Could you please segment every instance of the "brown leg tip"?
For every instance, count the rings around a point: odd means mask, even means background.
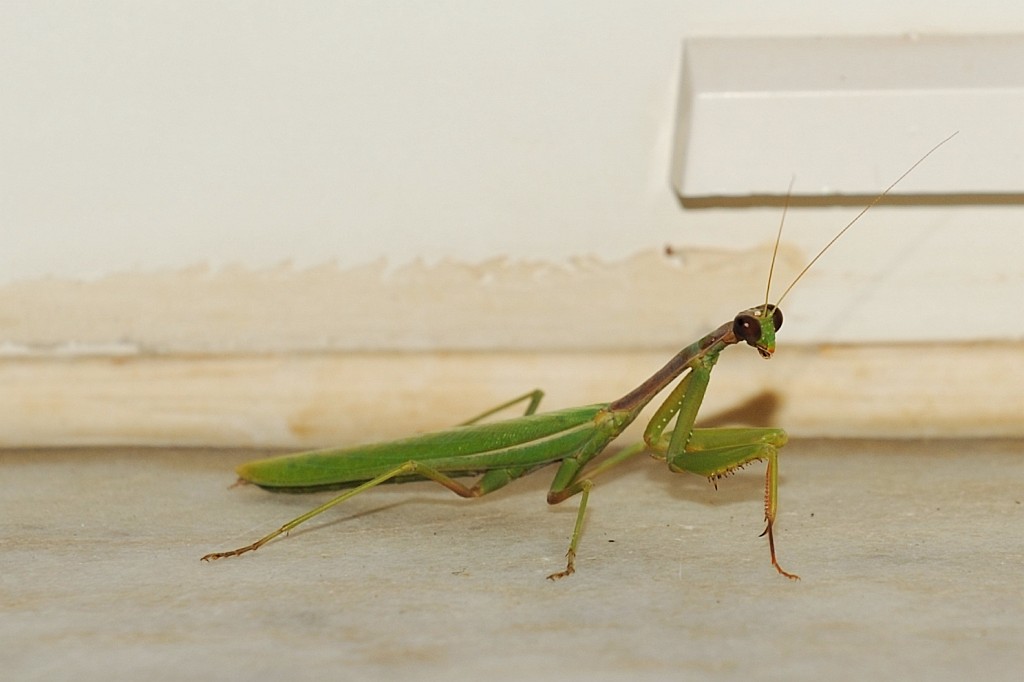
[[[774,565],[778,572],[780,574],[791,580],[800,580],[800,576],[796,574],[790,573],[781,568],[776,562]]]
[[[563,578],[573,574],[575,571],[574,567],[569,566],[563,571],[554,573],[547,576],[547,580],[555,581]]]

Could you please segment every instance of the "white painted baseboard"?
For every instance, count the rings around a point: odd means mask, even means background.
[[[497,353],[381,353],[44,359],[4,359],[0,366],[0,447],[115,444],[314,447],[409,435],[457,423],[536,386],[548,391],[542,410],[613,400],[633,388],[662,365],[674,351],[657,352]],[[1024,344],[966,344],[949,346],[901,345],[885,346],[781,347],[770,362],[742,349],[727,349],[714,373],[701,417],[707,423],[763,424],[784,427],[794,436],[919,437],[1024,437]],[[628,437],[640,437],[636,426]]]

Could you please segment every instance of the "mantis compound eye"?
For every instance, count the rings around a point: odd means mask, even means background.
[[[759,320],[752,315],[744,313],[736,316],[733,325],[733,332],[736,337],[755,347],[761,336],[761,324]]]

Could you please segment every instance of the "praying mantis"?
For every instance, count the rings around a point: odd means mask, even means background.
[[[387,442],[310,451],[251,461],[236,468],[241,482],[253,483],[267,490],[296,492],[348,488],[344,492],[290,521],[251,544],[232,550],[206,554],[203,562],[248,553],[351,498],[384,483],[430,479],[464,498],[481,497],[545,466],[558,464],[546,498],[550,505],[581,495],[563,570],[547,576],[552,581],[572,575],[594,477],[646,450],[676,473],[691,472],[714,481],[756,461],[766,462],[764,505],[764,519],[771,564],[779,574],[795,581],[799,576],[782,568],[776,556],[774,533],[778,504],[778,451],[789,439],[782,428],[697,428],[693,427],[714,367],[725,347],[746,343],[768,360],[776,350],[776,334],[783,324],[780,303],[809,269],[868,211],[929,156],[958,133],[954,133],[928,151],[868,204],[813,257],[774,303],[770,303],[771,284],[785,213],[777,234],[763,303],[745,310],[699,340],[682,349],[647,380],[615,401],[537,414],[543,393],[537,389],[450,429]],[[585,467],[602,453],[659,393],[680,379],[646,425],[642,441],[612,454],[589,470]],[[528,403],[522,416],[501,421],[480,423],[490,415],[524,401]],[[455,479],[479,475],[473,486]]]

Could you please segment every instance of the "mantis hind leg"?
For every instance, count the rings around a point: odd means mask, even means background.
[[[268,542],[292,530],[298,526],[358,494],[392,480],[408,476],[420,476],[442,485],[461,497],[466,498],[479,497],[502,487],[514,480],[532,471],[534,467],[520,467],[491,470],[484,474],[473,487],[469,487],[449,476],[421,462],[415,461],[408,461],[380,475],[338,495],[315,508],[295,518],[251,544],[232,550],[207,554],[200,559],[207,561],[239,555],[256,550]]]
[[[466,426],[474,424],[483,420],[495,414],[524,401],[529,401],[524,412],[524,416],[534,415],[545,393],[540,389],[534,389],[534,390],[500,404],[470,419],[458,424],[458,426]]]
[[[672,455],[668,446],[671,434],[665,433],[655,448],[655,456],[666,460],[672,472],[691,472],[708,478],[714,482],[755,461],[767,462],[765,480],[764,509],[766,526],[762,535],[767,535],[772,564],[780,574],[792,579],[800,579],[797,575],[786,571],[780,565],[776,556],[773,531],[777,510],[778,486],[778,449],[787,442],[788,437],[783,429],[765,428],[729,428],[725,429],[693,429],[682,451]]]

